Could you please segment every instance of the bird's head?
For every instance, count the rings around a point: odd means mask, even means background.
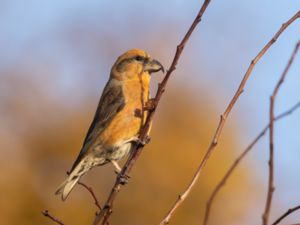
[[[144,50],[136,49],[132,49],[119,56],[117,60],[112,68],[111,75],[114,78],[119,79],[117,80],[133,79],[137,78],[137,75],[142,73],[148,75],[148,76],[152,73],[157,72],[161,70],[164,72],[164,68],[160,62],[156,60],[151,58],[149,54],[147,54]]]

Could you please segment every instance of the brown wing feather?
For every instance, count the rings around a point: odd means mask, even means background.
[[[81,160],[89,148],[85,145],[89,145],[94,142],[101,132],[106,128],[117,113],[122,110],[125,104],[125,100],[123,95],[122,88],[120,82],[114,79],[110,79],[105,88],[100,99],[94,118],[90,126],[84,141],[83,146],[79,154],[72,167],[71,172]]]

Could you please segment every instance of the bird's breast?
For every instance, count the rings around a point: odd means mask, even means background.
[[[108,127],[101,133],[101,138],[105,146],[110,146],[119,145],[131,139],[137,135],[140,129],[142,121],[142,114],[141,116],[142,108],[142,104],[145,104],[149,99],[149,82],[143,82],[143,86],[139,80],[135,80],[137,81],[124,82],[122,89],[123,89],[123,95],[125,99],[125,105],[122,110],[118,113],[116,115],[112,120]],[[144,112],[143,122],[145,122],[145,120],[148,112]]]

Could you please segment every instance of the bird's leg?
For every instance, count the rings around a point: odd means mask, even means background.
[[[128,183],[128,179],[131,177],[129,175],[123,174],[121,173],[122,169],[121,168],[118,164],[117,161],[113,160],[111,160],[111,162],[115,168],[116,169],[115,172],[120,178],[120,183],[123,185]]]
[[[114,166],[116,170],[114,171],[118,174],[120,174],[120,173],[122,169],[121,168],[115,160],[110,160],[113,165]]]

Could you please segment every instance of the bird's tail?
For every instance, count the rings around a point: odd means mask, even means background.
[[[72,171],[68,176],[68,178],[60,185],[58,189],[55,193],[57,195],[61,195],[61,197],[63,201],[66,200],[66,199],[74,187],[75,185],[83,175],[87,173],[91,168],[91,164],[86,160],[81,160],[81,161]]]

